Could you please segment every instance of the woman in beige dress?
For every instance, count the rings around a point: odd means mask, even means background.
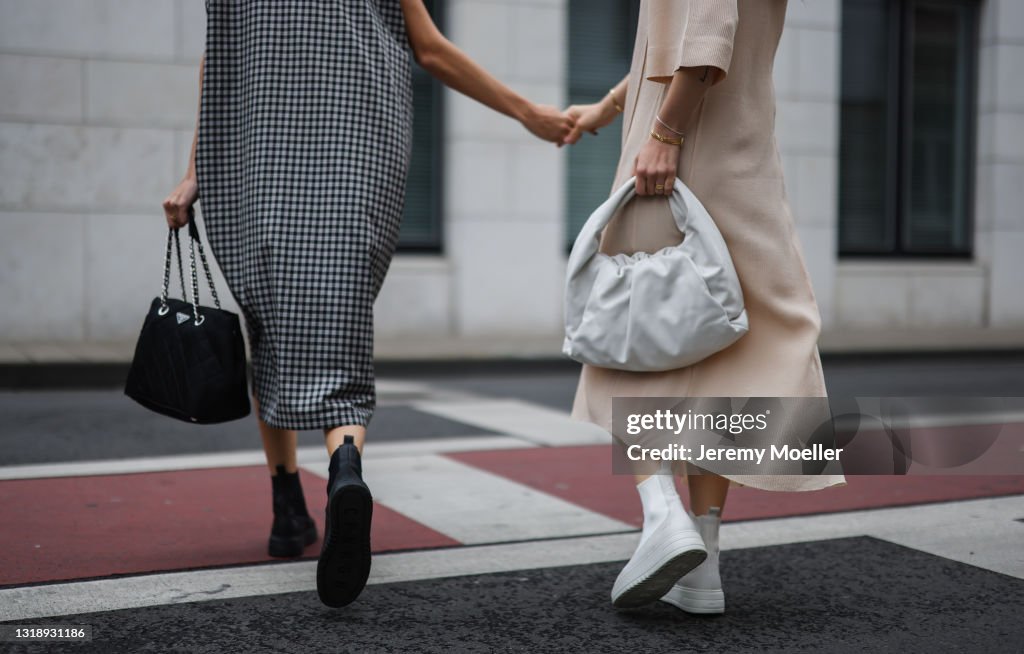
[[[643,0],[630,73],[598,103],[568,108],[578,125],[567,142],[575,142],[583,132],[595,133],[621,114],[623,121],[622,152],[612,188],[618,188],[635,174],[638,198],[622,210],[604,231],[600,248],[607,254],[657,251],[682,239],[664,199],[678,176],[705,205],[725,239],[739,277],[749,322],[749,332],[729,347],[689,367],[663,372],[631,372],[583,366],[572,415],[612,431],[611,400],[614,396],[655,397],[826,397],[826,392],[817,345],[820,317],[788,203],[774,130],[775,102],[772,74],[774,56],[783,30],[787,0]],[[692,514],[683,510],[672,476],[638,468],[637,481],[645,516],[639,546],[612,589],[613,604],[628,608],[661,599],[693,613],[721,613],[725,607],[718,567],[718,530],[721,512],[731,481],[766,490],[813,490],[844,483],[843,475],[797,476],[686,474]]]

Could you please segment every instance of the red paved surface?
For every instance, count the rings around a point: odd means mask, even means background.
[[[811,492],[793,493],[770,492],[738,487],[730,490],[724,520],[733,521],[823,513],[1015,494],[1024,494],[1024,476],[960,476],[907,477],[885,476],[850,476],[846,486]],[[563,448],[537,448],[502,451],[486,451],[450,454],[452,458],[516,481],[601,513],[638,526],[643,522],[640,504],[631,476],[611,474],[611,445]],[[685,488],[680,495],[686,499]]]
[[[4,585],[271,561],[265,550],[272,518],[269,477],[264,466],[103,476],[0,481],[0,505],[3,518],[0,533],[0,585]],[[449,546],[459,543],[379,504],[374,507],[372,540],[374,551]],[[322,534],[325,499],[324,479],[301,472],[308,507]],[[306,549],[306,559],[318,556],[320,541]]]
[[[269,478],[263,466],[102,476],[0,481],[0,586],[104,576],[266,562],[265,546],[272,518]],[[1024,493],[1024,476],[991,476],[853,477],[845,487],[806,493],[772,493],[737,487],[730,493],[725,520],[743,520],[800,515]],[[637,526],[641,523],[640,505],[631,477],[611,474],[610,445],[456,453],[450,457]],[[372,538],[375,552],[455,546],[460,543],[378,503],[375,507]],[[305,472],[301,473],[310,510],[322,532],[325,497],[323,479]],[[320,542],[306,549],[305,558],[316,558]]]

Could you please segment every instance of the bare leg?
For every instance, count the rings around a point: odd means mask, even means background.
[[[359,425],[349,425],[330,428],[324,428],[325,439],[325,443],[329,457],[343,442],[344,436],[349,435],[353,436],[355,445],[361,456],[366,434],[366,430],[365,426]]]
[[[723,510],[730,483],[729,479],[711,473],[699,471],[691,466],[688,470],[687,479],[690,497],[691,510],[694,515],[706,515],[710,507],[718,507]]]
[[[316,526],[307,510],[297,468],[297,431],[274,427],[259,418],[257,400],[254,393],[252,399],[257,413],[258,424],[271,477],[274,519],[268,546],[268,554],[275,557],[293,557],[301,555],[304,548],[317,540]]]
[[[296,455],[297,441],[297,431],[271,427],[258,417],[258,404],[254,393],[253,395],[253,405],[257,415],[258,425],[262,440],[268,466],[272,477],[276,474],[276,466],[283,465],[286,472],[291,473],[297,471],[297,459]]]

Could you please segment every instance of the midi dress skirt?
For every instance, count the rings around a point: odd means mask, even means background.
[[[612,189],[617,189],[634,174],[634,164],[641,147],[646,143],[675,71],[681,67],[713,66],[723,71],[685,126],[680,126],[686,137],[679,157],[677,175],[706,207],[725,240],[739,278],[749,322],[749,331],[732,345],[689,367],[661,372],[630,372],[583,365],[572,414],[612,432],[612,397],[827,397],[817,344],[820,331],[820,316],[787,196],[774,129],[776,107],[772,77],[773,63],[784,25],[787,0],[642,0],[624,113],[622,151]],[[664,197],[639,197],[617,214],[602,234],[601,249],[605,254],[654,252],[682,241]],[[846,483],[843,475],[726,474],[722,475],[741,485],[780,491],[813,490]]]
[[[288,429],[309,429],[368,424],[376,403],[373,362],[373,305],[390,264],[399,232],[411,143],[412,117],[411,60],[400,0],[208,0],[206,47],[195,160],[201,215],[209,246],[244,317],[253,372],[252,385],[260,417],[270,426]]]

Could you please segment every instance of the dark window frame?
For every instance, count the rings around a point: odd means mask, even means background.
[[[978,68],[980,36],[980,2],[976,0],[888,0],[887,71],[886,174],[895,174],[896,180],[886,187],[885,208],[892,229],[893,247],[874,250],[843,248],[841,233],[838,242],[838,256],[845,260],[939,259],[970,260],[974,258],[974,206],[976,190],[976,157],[979,72]],[[906,232],[909,221],[907,201],[910,192],[913,134],[914,9],[921,5],[963,7],[968,10],[966,51],[961,62],[965,70],[964,137],[964,192],[962,224],[965,234],[963,248],[916,250],[905,248]],[[840,203],[838,220],[842,221],[842,207]],[[842,154],[838,173],[842,175]],[[841,92],[840,109],[842,114],[843,99]],[[842,39],[851,36],[843,32]],[[842,135],[842,116],[839,129]]]
[[[444,254],[446,233],[444,215],[445,202],[444,193],[444,148],[446,134],[444,129],[445,115],[444,86],[437,79],[431,78],[431,101],[434,110],[430,127],[432,133],[430,158],[431,162],[430,183],[433,188],[432,203],[433,227],[436,238],[428,240],[404,240],[400,232],[395,253],[404,254]],[[440,30],[445,30],[447,3],[443,0],[433,0],[428,7],[435,23]],[[413,67],[418,67],[414,60]]]
[[[630,72],[641,0],[613,0],[617,15],[606,15],[595,8],[587,6],[586,0],[570,0],[565,4],[568,17],[566,24],[565,92],[567,104],[585,104],[601,101],[610,88]],[[562,233],[563,250],[566,255],[570,252],[586,214],[573,215],[574,212],[588,212],[608,198],[621,152],[621,130],[624,125],[625,116],[620,115],[615,119],[616,123],[603,129],[599,136],[584,135],[582,143],[573,146],[566,155],[563,176],[564,181]],[[575,12],[586,12],[588,20],[607,19],[615,27],[629,30],[623,42],[617,45],[623,48],[621,72],[610,73],[603,83],[587,89],[585,93],[577,93],[579,87],[590,87],[589,83],[582,83],[574,77],[582,71],[573,69],[573,48],[578,46],[573,31],[584,29],[576,17]],[[576,194],[572,168],[575,157],[587,152],[587,143],[594,138],[613,139],[615,158],[603,160],[602,166],[606,169],[607,177],[602,179],[608,189],[587,199],[586,208],[572,205]],[[607,51],[612,44],[603,42],[595,45]],[[593,69],[585,72],[589,76],[594,74]]]

